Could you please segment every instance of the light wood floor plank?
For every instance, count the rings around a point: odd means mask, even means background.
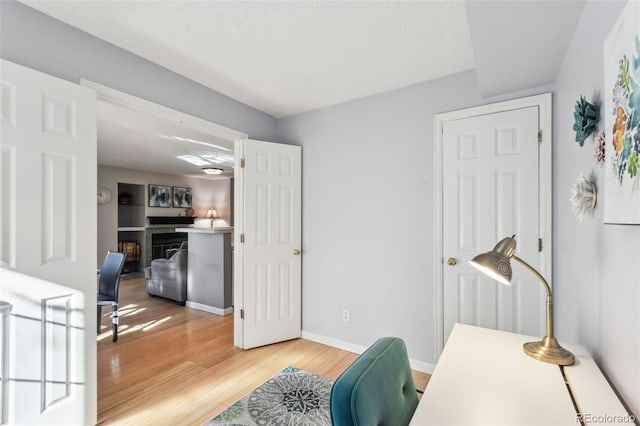
[[[103,310],[102,333],[98,337],[98,424],[131,425],[199,425],[213,417],[285,367],[291,365],[335,380],[343,370],[357,358],[355,354],[303,339],[299,339],[249,350],[241,350],[233,347],[233,320],[231,316],[223,317],[177,305],[165,299],[148,297],[145,291],[144,279],[121,280],[119,300],[121,304],[119,342],[112,343],[108,308]],[[413,372],[417,387],[424,390],[429,378],[428,374]]]

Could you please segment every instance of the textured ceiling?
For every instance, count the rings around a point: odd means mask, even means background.
[[[474,68],[473,56],[464,3],[460,1],[301,2],[239,1],[40,1],[24,0],[23,3],[233,98],[278,118],[320,108]]]
[[[19,0],[29,6],[248,105],[279,118],[325,107],[475,68],[480,95],[486,97],[544,86],[554,82],[586,0],[531,1],[527,0],[499,1],[480,0],[458,1],[215,1],[185,0],[179,1]],[[182,140],[166,140],[156,136],[166,123],[151,123],[143,130],[142,119],[129,111],[114,111],[103,105],[99,107],[99,160],[101,164],[202,177],[200,168],[175,159],[175,155],[201,153],[204,145],[184,142],[188,139],[206,140],[206,135],[181,134]],[[224,176],[229,176],[233,170],[227,164]],[[136,152],[140,155],[123,156],[122,152]],[[163,150],[154,149],[161,142]]]

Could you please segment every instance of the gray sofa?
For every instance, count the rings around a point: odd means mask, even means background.
[[[187,251],[187,243],[184,241],[179,249],[167,250],[167,258],[151,260],[151,267],[145,268],[146,287],[147,293],[151,296],[158,296],[174,300],[181,305],[185,305],[187,292],[187,266],[188,260]]]

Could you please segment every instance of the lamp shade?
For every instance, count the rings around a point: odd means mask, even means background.
[[[509,259],[508,259],[493,252],[488,252],[474,257],[469,263],[490,277],[504,284],[511,285],[512,271]]]
[[[510,259],[514,254],[516,245],[514,238],[507,237],[497,243],[493,250],[476,256],[470,262],[470,264],[492,278],[504,284],[511,285],[512,271]]]
[[[214,219],[218,218],[218,215],[215,209],[211,208],[212,209],[208,209],[206,216],[206,218]]]

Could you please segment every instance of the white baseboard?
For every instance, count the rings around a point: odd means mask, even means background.
[[[359,354],[363,353],[367,348],[366,346],[357,345],[352,343],[332,338],[303,330],[302,333],[302,338],[343,350],[354,353]]]
[[[430,374],[433,374],[435,367],[433,364],[422,361],[414,360],[415,359],[410,359],[410,364],[412,369],[418,371]]]
[[[350,352],[358,354],[362,354],[368,347],[337,339],[321,335],[303,330],[301,337],[305,339]],[[427,362],[410,359],[411,368],[417,371],[424,372],[429,374],[433,373],[435,366]]]
[[[229,307],[223,309],[190,301],[186,301],[186,306],[192,308],[198,309],[207,312],[222,316],[229,315],[233,313],[233,307]]]

